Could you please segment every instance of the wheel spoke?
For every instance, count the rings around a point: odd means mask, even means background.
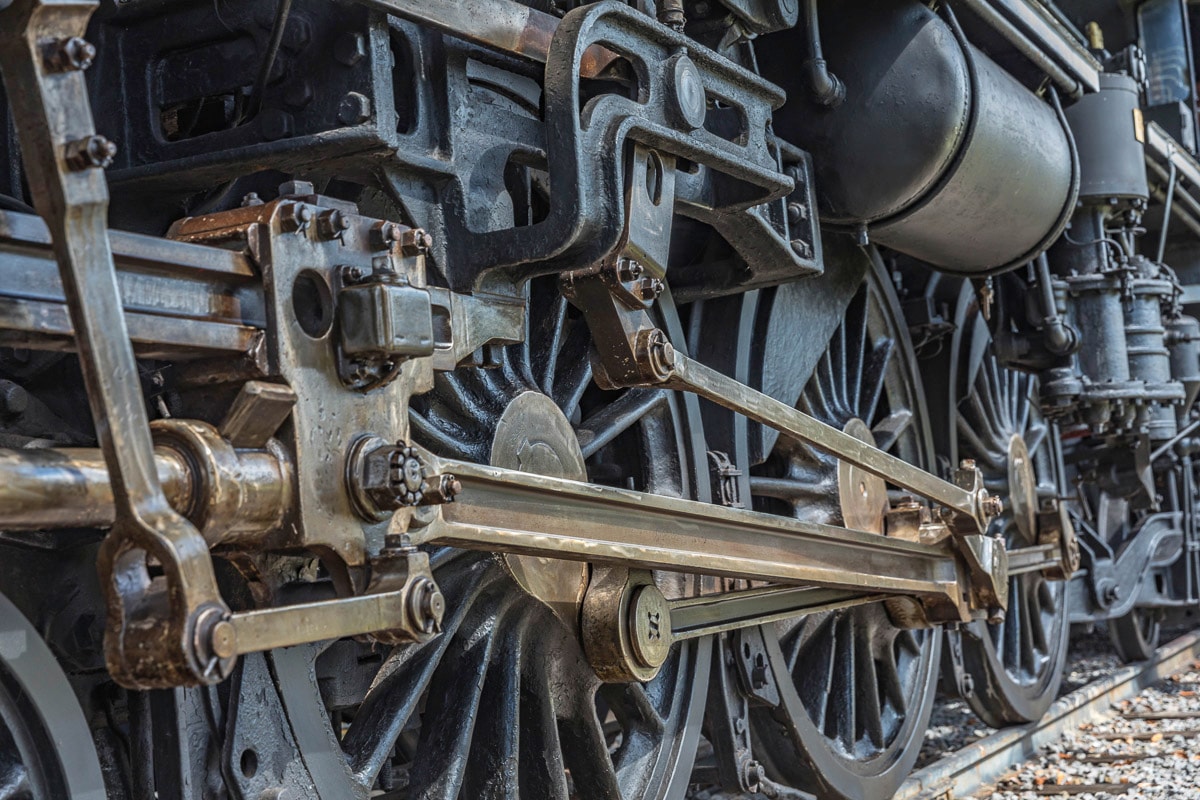
[[[526,671],[523,683],[525,688],[521,696],[521,722],[519,734],[519,747],[518,778],[523,794],[530,800],[568,800],[566,772],[553,704],[553,694],[550,690],[551,682],[547,673],[547,660],[539,653],[527,659],[523,665]]]
[[[878,448],[886,452],[892,450],[905,432],[909,430],[913,423],[913,412],[908,409],[901,409],[891,413],[873,426],[872,431]]]
[[[485,680],[495,644],[497,629],[504,621],[502,612],[486,619],[482,603],[475,607],[474,620],[465,624],[461,635],[455,637],[447,649],[443,664],[452,664],[453,668],[439,670],[431,684],[423,716],[438,723],[422,725],[416,754],[410,776],[412,794],[424,798],[454,800],[459,796],[471,751],[471,742],[480,707]]]
[[[857,408],[857,416],[862,419],[868,421],[874,418],[886,385],[885,375],[896,344],[892,339],[884,338],[874,342],[871,349],[870,356],[865,362],[864,372],[865,378],[862,396]]]
[[[879,749],[885,745],[882,717],[882,708],[879,691],[879,678],[870,639],[873,631],[868,627],[864,626],[857,631],[855,644],[856,656],[855,663],[858,668],[856,678],[858,684],[856,693],[857,711],[859,718],[859,727],[864,730],[872,743]]]
[[[497,649],[497,657],[493,662],[484,681],[478,715],[472,734],[473,740],[462,791],[463,796],[503,800],[516,800],[519,796],[518,782],[521,679],[525,635],[529,629],[531,615],[527,615],[521,622],[509,628]],[[532,691],[546,691],[547,687],[537,686]]]
[[[449,612],[443,621],[443,634],[425,646],[396,648],[382,666],[343,740],[342,745],[353,771],[365,785],[371,785],[382,766],[395,748],[395,742],[411,716],[468,611],[480,594],[500,576],[498,570],[487,568],[491,565],[486,560],[476,560],[467,575],[460,577],[463,585],[448,604]]]
[[[667,396],[663,390],[645,389],[632,389],[627,391],[616,400],[606,405],[580,424],[577,433],[580,439],[582,453],[585,458],[589,458],[658,407],[667,402]]]
[[[559,732],[565,764],[570,773],[576,794],[599,800],[619,800],[621,793],[615,770],[610,757],[607,744],[601,724],[589,706],[582,706],[573,710],[566,719],[561,721]]]

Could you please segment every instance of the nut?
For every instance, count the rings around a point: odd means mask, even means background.
[[[411,228],[401,231],[399,238],[399,246],[401,255],[407,257],[422,255],[428,252],[433,247],[433,237],[421,228]]]
[[[281,208],[279,213],[281,228],[286,232],[302,232],[307,229],[313,218],[313,209],[307,205],[302,203],[292,203]]]
[[[340,63],[350,67],[354,66],[367,56],[367,45],[365,37],[361,34],[356,32],[346,32],[335,41],[333,50],[335,59]]]
[[[323,212],[319,215],[317,221],[317,232],[323,239],[341,239],[346,230],[350,229],[350,222],[341,211],[334,209]]]
[[[401,241],[401,226],[393,222],[382,221],[374,224],[370,230],[369,239],[372,249],[379,250],[389,250]]]
[[[106,168],[110,165],[117,152],[117,146],[105,137],[98,135],[94,135],[68,143],[65,147],[64,157],[69,168],[74,171],[82,171],[93,167]]]
[[[95,46],[79,36],[53,41],[44,46],[43,55],[44,62],[48,70],[59,72],[88,69],[93,62],[97,52]]]
[[[371,117],[371,100],[362,94],[354,91],[347,93],[342,99],[338,108],[337,117],[340,122],[346,125],[357,125],[365,122]]]

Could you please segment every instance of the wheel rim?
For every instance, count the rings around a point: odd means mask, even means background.
[[[331,734],[302,747],[315,783],[330,772],[320,796],[345,797],[348,782],[358,796],[394,786],[419,797],[600,798],[655,798],[680,793],[691,771],[707,675],[709,643],[696,641],[677,647],[651,683],[601,684],[588,664],[569,614],[529,594],[515,578],[511,562],[495,554],[440,548],[431,551],[432,565],[448,609],[441,636],[423,647],[398,647],[383,661],[377,678],[336,742],[346,767],[323,759]],[[531,283],[529,319],[535,320],[523,344],[505,347],[496,368],[439,374],[435,390],[417,400],[411,418],[414,438],[441,455],[488,464],[497,428],[511,402],[533,391],[550,398],[574,431],[591,481],[705,500],[709,489],[695,480],[703,464],[696,404],[669,393],[639,390],[605,394],[592,386],[586,326],[559,295],[552,279]],[[308,681],[278,682],[291,718],[317,720],[326,714]],[[275,652],[276,665],[310,676],[320,668],[318,649],[307,653]],[[668,597],[692,592],[693,580],[683,577],[655,576]],[[659,321],[681,346],[678,322],[667,298]]]
[[[1109,620],[1108,625],[1111,640],[1121,660],[1126,663],[1149,659],[1157,648],[1161,632],[1161,620],[1158,610],[1150,608],[1134,608],[1125,616]]]
[[[0,594],[0,800],[100,800],[107,795],[89,728],[65,675],[38,633],[12,602]]]
[[[825,796],[869,798],[891,796],[917,757],[934,694],[940,638],[931,632],[896,629],[882,606],[875,605],[810,616],[776,625],[768,636],[768,647],[784,700],[781,710],[759,715],[757,730],[764,762],[782,781]],[[796,406],[840,430],[855,427],[854,419],[865,423],[880,448],[927,468],[932,447],[920,381],[906,331],[899,318],[895,296],[880,266],[869,271]],[[780,442],[764,465],[756,469],[750,485],[756,508],[809,520],[842,524],[844,503],[838,491],[838,460],[801,443]],[[780,737],[780,721],[789,735]]]
[[[953,460],[973,459],[983,475],[985,487],[992,494],[1006,498],[1004,512],[992,522],[991,533],[1003,535],[1008,549],[1037,545],[1034,513],[1038,496],[1057,495],[1052,431],[1038,410],[1036,377],[1001,368],[991,348],[991,337],[968,287],[961,298],[955,365],[961,372],[952,383],[957,393],[951,425],[951,453]],[[1067,589],[1064,581],[1050,581],[1036,571],[1009,577],[1009,605],[1004,620],[996,624],[974,622],[961,638],[963,667],[971,679],[965,699],[982,720],[996,727],[1039,719],[1052,702],[1061,680],[1068,642]],[[1013,468],[1016,460],[1025,457],[1034,477],[1034,487],[1022,487],[1021,470]]]

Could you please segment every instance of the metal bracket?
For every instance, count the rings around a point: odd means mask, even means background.
[[[17,0],[0,9],[0,63],[35,203],[51,232],[97,433],[113,482],[117,521],[101,549],[99,568],[109,608],[105,650],[109,672],[123,685],[144,688],[215,682],[225,676],[233,661],[219,656],[213,646],[214,633],[229,614],[216,585],[206,542],[192,524],[171,509],[158,481],[148,420],[120,298],[107,229],[108,191],[103,171],[116,147],[96,134],[82,71],[89,60],[53,57],[55,53],[81,38],[98,3],[75,0]],[[163,575],[151,577],[146,565],[149,558],[161,565]]]

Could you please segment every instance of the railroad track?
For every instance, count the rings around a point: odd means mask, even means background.
[[[1200,628],[1161,646],[1149,660],[1108,670],[1105,675],[1059,698],[1039,722],[995,731],[913,772],[892,800],[1025,800],[1036,797],[1070,797],[1099,800],[1112,797],[1200,797],[1200,634]],[[766,795],[738,795],[695,788],[688,800],[766,800]],[[1159,794],[1144,794],[1146,788],[1158,788]]]
[[[1134,796],[1150,782],[1172,783],[1178,791],[1161,796],[1182,798],[1190,790],[1200,795],[1195,740],[1200,732],[1200,633],[1194,630],[1159,648],[1150,660],[1123,667],[1057,700],[1040,721],[995,732],[914,773],[895,796],[895,800],[956,800],[975,797],[1023,798],[1041,796]]]

